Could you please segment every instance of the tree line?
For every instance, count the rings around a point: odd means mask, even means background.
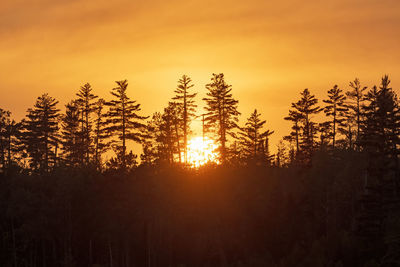
[[[2,238],[0,245],[0,265],[6,266],[289,266],[394,266],[400,263],[398,248],[400,244],[399,152],[400,120],[399,101],[387,75],[383,76],[379,85],[367,88],[356,78],[345,91],[335,84],[320,103],[308,88],[300,92],[299,100],[292,103],[285,119],[292,124],[290,133],[279,142],[275,154],[270,151],[269,138],[274,132],[266,127],[266,122],[256,108],[243,124],[239,126],[238,100],[233,97],[232,86],[227,83],[223,74],[213,74],[206,88],[208,94],[204,97],[203,134],[217,141],[220,166],[213,162],[197,169],[189,168],[187,147],[193,119],[199,119],[193,81],[184,74],[178,81],[175,95],[164,109],[149,116],[141,114],[141,105],[128,96],[128,81],[117,81],[111,92],[111,101],[96,96],[90,84],[84,84],[76,94],[76,98],[65,105],[65,112],[61,114],[58,101],[47,94],[38,97],[33,107],[28,109],[26,117],[17,123],[8,111],[0,109],[0,230]],[[137,155],[127,148],[130,141],[141,144],[140,165]],[[105,162],[104,154],[112,150],[115,155]]]

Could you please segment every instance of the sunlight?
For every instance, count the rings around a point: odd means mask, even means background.
[[[194,167],[198,167],[205,164],[210,162],[219,163],[218,156],[218,152],[215,150],[219,147],[213,140],[205,137],[203,141],[203,138],[199,136],[193,138],[188,141],[188,163]]]

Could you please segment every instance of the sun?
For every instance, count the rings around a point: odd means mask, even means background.
[[[187,149],[188,161],[189,164],[194,167],[198,167],[207,163],[213,162],[219,164],[219,159],[218,161],[219,155],[215,150],[219,147],[213,140],[206,137],[205,138],[198,136],[199,137],[194,137],[188,141]]]

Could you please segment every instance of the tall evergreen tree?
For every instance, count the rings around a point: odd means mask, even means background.
[[[20,123],[15,122],[15,120],[11,119],[11,112],[4,110],[0,108],[0,165],[4,172],[11,167],[12,163],[16,158],[16,153],[18,150],[17,140],[19,133],[20,127]]]
[[[7,164],[7,150],[8,144],[7,146],[8,141],[7,134],[7,127],[10,123],[10,112],[2,109],[0,107],[0,162],[1,168],[5,171]]]
[[[84,155],[85,151],[83,144],[83,139],[82,137],[83,133],[80,129],[80,124],[79,126],[80,118],[80,114],[79,107],[76,101],[72,101],[66,105],[66,109],[65,113],[61,118],[61,124],[62,128],[61,133],[61,137],[63,148],[63,156],[68,166],[79,166],[82,162],[82,156]]]
[[[182,146],[181,141],[182,133],[181,128],[182,130],[182,122],[180,119],[180,114],[182,114],[182,106],[178,104],[175,102],[169,102],[168,107],[164,109],[164,113],[162,117],[162,118],[164,122],[161,126],[163,127],[167,127],[168,129],[172,129],[174,136],[169,140],[173,140],[172,147],[170,147],[175,149],[171,152],[174,154],[176,153],[178,156],[179,162],[182,163]],[[175,160],[172,158],[171,163]],[[175,142],[176,146],[173,146]]]
[[[100,169],[102,164],[102,154],[106,152],[109,148],[109,143],[105,140],[110,137],[108,133],[105,129],[106,128],[106,124],[104,108],[106,103],[104,99],[101,98],[97,100],[94,107],[95,119],[94,124],[95,122],[94,137],[94,160],[96,167]]]
[[[381,85],[378,89],[375,85],[366,95],[365,100],[366,104],[363,107],[364,120],[361,127],[359,144],[367,156],[367,168],[365,178],[366,190],[363,195],[361,214],[358,221],[359,227],[359,232],[364,244],[364,248],[367,253],[374,253],[374,248],[387,246],[390,250],[398,248],[398,241],[391,236],[392,229],[388,223],[391,218],[399,216],[400,212],[398,204],[400,200],[399,191],[399,171],[398,158],[400,141],[399,137],[400,119],[400,111],[398,99],[396,95],[390,86],[390,81],[387,75],[382,78]],[[398,233],[398,229],[394,231]]]
[[[261,114],[255,109],[248,119],[245,125],[239,133],[240,135],[240,140],[246,154],[248,158],[255,159],[260,159],[265,160],[268,152],[268,137],[274,132],[269,130],[263,130],[264,124],[265,126],[266,121],[260,119]]]
[[[76,94],[78,98],[77,102],[79,105],[81,113],[81,119],[80,117],[82,136],[82,145],[84,149],[84,160],[86,165],[89,164],[90,158],[91,153],[92,155],[93,149],[92,126],[91,116],[94,110],[96,104],[94,100],[98,97],[92,93],[93,89],[89,83],[87,83],[82,86],[77,94]]]
[[[111,93],[116,99],[106,102],[106,105],[109,106],[109,110],[106,115],[107,119],[106,121],[107,125],[106,130],[110,135],[116,135],[117,139],[112,141],[113,144],[118,157],[121,157],[120,161],[122,170],[126,168],[127,142],[129,140],[139,143],[143,140],[144,137],[140,131],[146,126],[141,122],[148,117],[139,116],[137,112],[141,110],[139,104],[129,98],[127,94],[128,80],[123,80],[121,81],[116,81],[117,87],[112,89]]]
[[[352,89],[352,91],[350,91],[346,92],[346,95],[349,100],[352,100],[348,104],[348,106],[355,116],[356,120],[357,127],[356,140],[358,140],[360,135],[360,131],[362,115],[362,107],[364,99],[364,91],[368,88],[366,87],[362,87],[360,82],[358,78],[354,78],[356,79],[349,84],[349,85]]]
[[[227,84],[224,78],[224,74],[220,73],[221,74],[212,74],[211,83],[206,85],[207,93],[207,97],[202,99],[206,102],[205,111],[206,109],[205,120],[206,126],[210,129],[214,129],[217,134],[220,147],[220,154],[222,163],[226,162],[227,156],[227,148],[226,144],[228,135],[234,135],[233,129],[237,127],[238,117],[240,114],[237,109],[238,101],[232,97],[232,86]]]
[[[318,128],[312,120],[312,116],[319,113],[322,109],[317,105],[319,101],[314,97],[307,88],[300,93],[302,98],[298,101],[292,104],[292,108],[295,113],[301,118],[301,131],[302,129],[300,144],[301,151],[306,161],[309,161],[314,150],[314,140],[316,136],[316,131]]]
[[[34,170],[44,171],[48,171],[50,166],[56,164],[57,155],[57,151],[59,140],[58,132],[59,128],[58,126],[59,112],[60,111],[57,107],[58,101],[47,94],[43,94],[42,96],[38,97],[33,108],[29,108],[27,111],[27,117],[23,124],[24,130],[22,137],[25,145],[27,154],[29,155],[30,165]]]
[[[289,115],[283,119],[286,119],[284,120],[292,121],[293,125],[292,124],[291,130],[292,130],[290,134],[284,138],[285,140],[290,141],[295,140],[296,146],[296,153],[299,152],[300,148],[299,146],[300,142],[299,143],[300,139],[301,131],[300,133],[301,128],[302,114],[297,111],[294,109],[290,110],[289,111]],[[293,108],[293,103],[292,106]]]
[[[195,109],[196,107],[194,99],[198,93],[190,93],[190,89],[194,86],[191,82],[192,82],[191,78],[185,75],[178,81],[178,86],[175,91],[176,95],[173,99],[174,100],[181,105],[182,109],[181,117],[180,118],[182,122],[183,134],[183,142],[184,162],[187,163],[187,149],[188,135],[190,132],[190,124],[191,120],[195,115]]]
[[[328,117],[332,117],[331,125],[332,135],[331,133],[332,140],[332,144],[333,150],[335,147],[336,137],[338,129],[343,130],[344,124],[346,120],[346,113],[348,110],[345,103],[346,98],[341,89],[339,89],[337,85],[334,85],[332,89],[328,90],[328,99],[322,101],[327,104],[324,108],[324,112]]]

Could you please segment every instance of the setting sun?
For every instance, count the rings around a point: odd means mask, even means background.
[[[213,140],[205,137],[203,141],[203,138],[199,136],[193,138],[189,140],[187,150],[188,148],[188,161],[190,165],[194,167],[198,167],[205,164],[210,162],[219,163],[218,157],[218,153],[216,150],[218,146]]]

